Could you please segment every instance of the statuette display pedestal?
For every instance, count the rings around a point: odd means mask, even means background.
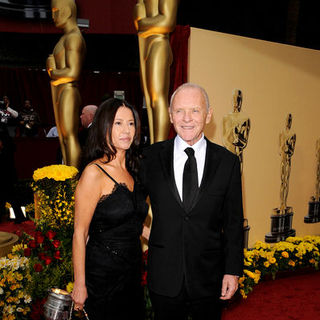
[[[292,227],[293,214],[292,207],[286,207],[283,214],[278,207],[274,209],[273,208],[273,213],[271,216],[271,232],[265,235],[265,242],[270,243],[275,243],[280,241],[284,241],[287,237],[294,237],[296,234],[295,230]]]
[[[304,217],[304,222],[307,223],[315,223],[320,222],[320,217],[319,210],[320,202],[318,201],[312,200],[310,201],[309,202],[309,208],[308,215]]]

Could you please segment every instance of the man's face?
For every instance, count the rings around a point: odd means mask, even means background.
[[[92,122],[92,118],[90,113],[88,109],[85,106],[82,110],[82,112],[80,116],[81,123],[84,128],[87,128],[90,123]]]
[[[24,104],[24,106],[26,109],[30,109],[31,107],[31,102],[28,100],[26,100]]]
[[[174,126],[175,130],[180,137],[186,142],[190,145],[195,144],[201,138],[205,125],[210,122],[212,111],[211,107],[207,112],[206,102],[199,88],[187,87],[182,89],[176,94],[172,103],[170,114],[170,121]]]

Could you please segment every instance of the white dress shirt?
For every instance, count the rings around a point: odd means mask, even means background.
[[[195,156],[197,163],[198,183],[200,187],[204,169],[206,155],[206,151],[207,143],[204,137],[203,133],[202,136],[198,142],[191,146],[183,140],[177,135],[174,141],[174,152],[173,156],[174,166],[174,173],[175,181],[181,200],[182,198],[183,174],[185,163],[187,161],[188,157],[184,150],[189,147],[193,148],[195,152]]]

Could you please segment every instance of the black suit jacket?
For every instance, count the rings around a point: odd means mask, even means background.
[[[148,287],[157,294],[174,297],[179,294],[184,280],[189,294],[193,298],[199,298],[216,294],[221,287],[223,274],[242,275],[243,259],[243,217],[240,166],[238,158],[226,149],[207,140],[207,147],[204,171],[198,194],[193,198],[193,205],[189,212],[185,210],[181,201],[176,187],[173,169],[173,153],[174,139],[154,144],[144,151],[141,170],[141,179],[147,193],[150,197],[153,217],[152,227],[149,241],[148,264]]]
[[[83,149],[85,145],[89,134],[90,128],[90,127],[88,128],[81,128],[83,129],[79,130],[78,137],[80,146],[82,150],[83,150]]]

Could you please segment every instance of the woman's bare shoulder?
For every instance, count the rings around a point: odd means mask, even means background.
[[[87,165],[81,175],[80,180],[79,182],[84,181],[88,182],[89,181],[96,181],[97,179],[101,179],[103,176],[101,169],[97,167],[99,166],[95,165],[98,164],[95,160]]]

